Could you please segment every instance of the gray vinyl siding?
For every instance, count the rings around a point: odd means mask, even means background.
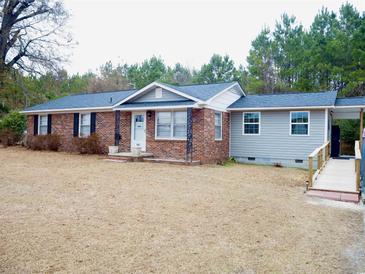
[[[160,98],[156,98],[155,95],[155,89],[153,89],[133,100],[133,102],[146,102],[165,101],[171,101],[188,100],[187,98],[183,97],[171,92],[164,89],[162,89],[162,97]]]
[[[316,148],[324,143],[325,117],[325,110],[310,110],[310,115],[309,136],[300,136],[290,135],[290,110],[284,111],[261,111],[261,120],[260,135],[243,135],[243,112],[235,111],[231,113],[231,133],[230,152],[231,156],[236,158],[242,162],[250,162],[254,163],[254,161],[248,161],[248,157],[256,157],[255,162],[265,164],[279,163],[284,166],[292,166],[307,167],[307,156]],[[295,163],[295,159],[303,160],[302,164]]]

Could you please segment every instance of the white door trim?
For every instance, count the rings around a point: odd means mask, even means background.
[[[144,137],[142,141],[141,148],[141,150],[145,152],[146,150],[146,117],[146,111],[134,111],[136,112],[132,112],[131,121],[131,148],[135,146],[134,141],[134,119],[135,121],[134,116],[137,115],[143,115],[144,117]]]

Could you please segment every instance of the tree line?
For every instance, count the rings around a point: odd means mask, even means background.
[[[37,59],[30,61],[28,51],[14,66],[0,72],[1,76],[0,91],[0,114],[8,111],[43,102],[66,95],[82,92],[92,92],[140,88],[154,81],[159,81],[174,84],[210,83],[230,81],[238,81],[247,92],[256,94],[296,91],[303,91],[338,90],[342,96],[351,96],[364,95],[365,91],[365,13],[360,13],[353,5],[346,3],[340,9],[338,14],[323,7],[315,17],[312,23],[307,30],[295,17],[284,14],[277,22],[273,30],[265,27],[252,42],[246,66],[235,64],[228,55],[224,56],[214,54],[209,61],[198,69],[190,69],[179,63],[172,66],[167,66],[162,58],[155,56],[137,64],[115,64],[108,62],[100,66],[97,73],[91,72],[81,74],[69,75],[66,70],[54,66],[50,67],[45,57],[37,63]],[[41,15],[50,13],[55,17],[60,14],[63,26],[66,12],[61,9],[57,1],[44,1],[44,3],[50,2],[49,6],[36,6],[29,13],[33,15],[35,8],[40,9]],[[42,65],[47,68],[42,72],[35,70]],[[24,2],[13,0],[5,3],[22,3]],[[10,38],[17,34],[10,31]],[[35,51],[42,49],[29,48]],[[2,38],[0,34],[0,43]]]
[[[360,14],[353,5],[347,3],[341,6],[338,14],[325,8],[321,9],[314,19],[308,30],[305,30],[302,24],[298,23],[295,17],[283,14],[273,30],[266,28],[262,30],[253,42],[248,58],[246,89],[259,93],[268,93],[293,90],[302,91],[339,90],[341,96],[349,96],[364,95],[365,85],[365,13]]]

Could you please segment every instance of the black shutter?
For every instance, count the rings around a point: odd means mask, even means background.
[[[74,119],[73,134],[74,137],[78,137],[79,133],[79,113],[74,113]]]
[[[47,134],[51,134],[52,132],[52,115],[50,114],[48,114],[47,119]]]
[[[91,119],[90,123],[91,121],[90,128],[90,134],[91,134],[95,133],[96,129],[96,113],[94,112],[92,113],[91,114]]]
[[[38,115],[34,115],[34,136],[38,135]]]

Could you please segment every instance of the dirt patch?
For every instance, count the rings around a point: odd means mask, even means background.
[[[346,210],[307,202],[307,197],[303,195],[306,173],[302,170],[248,165],[188,167],[146,163],[116,163],[102,161],[98,156],[83,156],[60,153],[27,151],[21,148],[0,149],[0,272],[127,272],[250,273],[261,272],[339,273],[359,271],[365,267],[361,262],[355,264],[349,260],[349,248],[359,241],[364,232],[362,212]],[[356,255],[364,251],[355,249]]]

